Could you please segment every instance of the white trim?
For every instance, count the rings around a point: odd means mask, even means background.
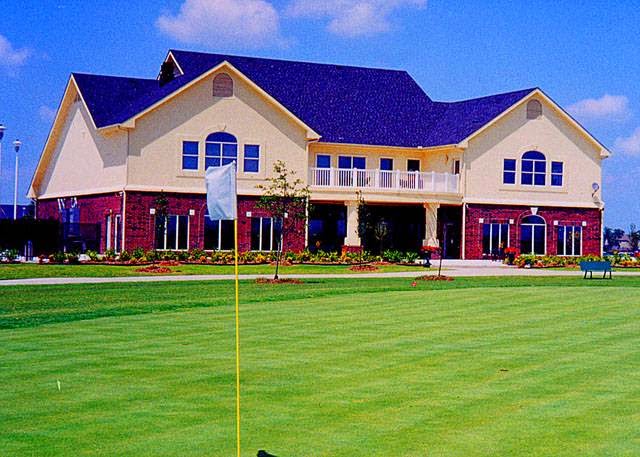
[[[583,226],[574,224],[572,225],[557,225],[556,234],[562,226],[563,232],[562,249],[563,253],[558,252],[556,255],[566,257],[578,257],[582,256],[583,248]],[[572,237],[575,232],[576,228],[579,228],[580,234],[579,252],[577,254],[575,251],[575,244],[572,242],[571,247],[572,253],[568,254],[566,253],[567,229],[571,229]]]
[[[145,109],[134,115],[130,118],[120,123],[104,126],[97,130],[103,130],[117,126],[121,126],[125,128],[135,128],[135,124],[136,120],[144,116],[188,89],[220,70],[226,68],[237,76],[244,82],[278,108],[300,126],[307,131],[307,139],[319,139],[321,136],[278,101],[236,68],[232,64],[225,60],[187,83],[183,85],[173,92],[164,97]]]
[[[539,97],[556,111],[568,123],[576,129],[594,146],[600,150],[599,154],[601,158],[608,158],[612,153],[559,105],[548,96],[540,88],[535,88],[530,93],[519,100],[505,110],[500,114],[492,119],[480,128],[472,133],[456,145],[458,148],[466,148],[470,140],[477,136],[508,115],[518,107],[526,103],[534,97]]]
[[[182,76],[183,74],[184,76],[184,72],[178,61],[173,54],[171,50],[170,50],[167,55],[167,56],[164,61],[164,62],[168,62],[167,61],[170,57],[171,59]]]
[[[567,201],[535,201],[531,199],[525,200],[501,199],[480,199],[475,197],[471,199],[462,198],[464,203],[473,204],[487,204],[509,206],[522,206],[529,207],[533,206],[548,207],[565,207],[574,208],[597,209],[601,208],[593,202]],[[530,196],[535,198],[535,193]]]

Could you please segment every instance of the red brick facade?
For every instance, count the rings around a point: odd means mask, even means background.
[[[121,193],[77,197],[81,223],[101,224],[101,250],[106,249],[106,218],[109,214],[121,216],[124,201],[126,200],[126,205],[124,229],[125,235],[124,249],[130,251],[138,247],[149,250],[154,248],[155,236],[155,215],[150,213],[157,208],[158,193],[136,192],[127,192],[124,199]],[[201,194],[165,194],[168,203],[167,210],[169,215],[189,216],[189,249],[204,248],[204,239],[206,207],[206,196]],[[266,210],[257,208],[257,197],[238,197],[238,242],[240,252],[251,250],[251,217],[270,217]],[[289,250],[299,251],[305,248],[305,234],[304,225],[301,221],[287,233],[284,246]],[[40,200],[37,207],[38,219],[60,219],[58,200]],[[112,226],[112,240],[115,235],[115,227]],[[69,204],[71,198],[64,201]]]
[[[106,250],[106,220],[107,216],[111,215],[114,222],[111,227],[111,236],[113,240],[116,235],[115,216],[122,214],[123,204],[122,192],[107,194],[77,197],[77,204],[79,208],[80,224],[100,224],[100,251]],[[60,220],[60,205],[69,208],[72,203],[72,198],[63,198],[58,203],[58,199],[44,200],[38,200],[36,212],[38,219],[47,219]]]
[[[532,214],[530,207],[468,204],[466,212],[465,229],[465,259],[483,259],[482,247],[483,223],[504,223],[509,224],[509,245],[519,250],[520,244],[520,223],[523,218]],[[546,222],[547,255],[557,255],[557,237],[556,220],[558,225],[577,225],[582,226],[582,255],[601,255],[601,209],[579,208],[538,207],[537,215],[542,217]]]

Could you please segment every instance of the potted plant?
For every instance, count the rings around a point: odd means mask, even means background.
[[[506,257],[507,263],[509,265],[513,265],[514,263],[515,258],[517,254],[517,249],[513,247],[509,247],[505,248],[504,253]]]
[[[424,261],[424,267],[427,268],[431,267],[431,265],[430,261],[432,257],[433,253],[435,253],[439,251],[439,247],[435,246],[422,246],[420,249],[420,254]]]

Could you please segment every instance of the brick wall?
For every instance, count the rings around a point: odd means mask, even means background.
[[[479,219],[484,219],[484,223],[509,223],[510,219],[515,222],[510,225],[509,232],[510,246],[520,249],[520,223],[521,219],[531,214],[530,207],[522,206],[506,206],[469,204],[466,211],[465,232],[465,258],[470,259],[482,259],[482,224]],[[537,214],[546,220],[547,228],[547,255],[557,255],[557,231],[553,221],[558,221],[558,225],[581,225],[585,221],[587,225],[582,227],[583,234],[582,255],[600,255],[601,237],[602,230],[600,209],[576,208],[539,207]]]
[[[148,250],[153,249],[155,239],[155,215],[151,214],[151,208],[157,208],[158,193],[134,192],[127,192],[126,199],[125,249],[130,251],[138,247]],[[166,194],[169,214],[189,216],[189,249],[204,247],[204,220],[206,213],[206,196],[201,194]],[[122,196],[117,193],[77,197],[81,223],[101,224],[101,251],[106,248],[106,228],[105,219],[108,214],[117,215],[122,214]],[[270,215],[263,209],[257,208],[258,197],[238,197],[238,239],[240,252],[251,249],[251,217],[265,217]],[[285,242],[285,249],[299,252],[305,248],[305,237],[304,222],[298,221],[296,225],[289,230]],[[38,201],[37,209],[38,219],[60,219],[57,199]],[[71,198],[64,199],[70,205]],[[250,218],[246,213],[251,212]],[[194,214],[190,215],[192,209]]]
[[[119,192],[106,194],[77,197],[81,224],[100,224],[100,248],[103,252],[106,247],[106,219],[107,215],[120,215],[122,211],[122,196]],[[60,220],[59,204],[57,198],[37,201],[37,219],[44,220]],[[71,204],[71,198],[66,198],[62,200],[65,207],[69,208]],[[115,224],[112,224],[112,240],[115,233]]]
[[[155,215],[150,214],[151,208],[157,208],[157,193],[127,192],[127,200],[126,249],[131,250],[139,246],[146,250],[153,249],[154,241]],[[204,219],[207,212],[206,203],[206,196],[201,194],[165,194],[168,201],[168,213],[174,215],[189,215],[191,209],[195,214],[189,216],[189,248],[204,248]],[[270,217],[265,210],[256,207],[259,198],[239,196],[238,201],[238,236],[239,252],[251,250],[251,216],[252,217]],[[298,226],[289,231],[285,244],[287,250],[299,251],[305,248],[304,223],[298,221]],[[246,216],[247,212],[252,213],[250,217]]]

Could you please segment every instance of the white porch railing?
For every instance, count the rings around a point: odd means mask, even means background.
[[[310,186],[315,187],[338,188],[364,188],[383,191],[410,191],[434,193],[459,193],[459,175],[447,173],[427,172],[412,172],[396,170],[390,171],[366,169],[311,168],[310,169]]]

